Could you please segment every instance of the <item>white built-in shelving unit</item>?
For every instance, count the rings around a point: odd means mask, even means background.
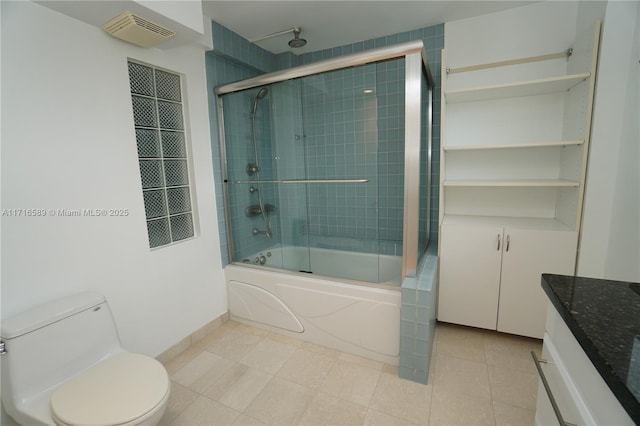
[[[539,285],[541,272],[573,274],[582,209],[600,28],[597,22],[590,35],[582,35],[564,52],[532,57],[506,58],[499,62],[469,65],[448,63],[446,51],[442,50],[441,139],[440,166],[440,273],[439,320],[541,338],[546,316],[546,299]]]

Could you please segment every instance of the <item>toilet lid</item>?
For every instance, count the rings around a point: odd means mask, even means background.
[[[125,352],[109,358],[58,388],[51,396],[51,410],[54,418],[67,425],[119,425],[128,423],[146,415],[165,399],[169,390],[169,379],[165,368],[155,359],[142,355]]]

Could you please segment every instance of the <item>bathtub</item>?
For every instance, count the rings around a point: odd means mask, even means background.
[[[393,286],[400,286],[402,256],[381,255],[319,248],[311,248],[295,246],[276,246],[243,259],[243,263],[259,265],[262,255],[266,261],[263,266],[297,272],[309,272],[314,274],[370,283],[376,283]]]
[[[300,249],[296,247],[277,247],[248,257],[247,265],[233,264],[226,266],[225,271],[230,317],[235,320],[310,342],[394,365],[399,362],[400,304],[399,269],[401,258],[393,256],[381,256],[380,267],[376,255],[324,249]],[[360,281],[364,277],[373,278],[369,283],[329,278],[321,275],[322,271],[330,271],[334,275],[346,276],[350,269],[352,280],[354,271]],[[311,264],[313,274],[302,272],[291,272],[252,266],[263,255],[267,260],[264,266],[290,269],[296,271],[308,271]]]

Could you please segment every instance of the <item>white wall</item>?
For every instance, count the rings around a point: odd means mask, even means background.
[[[164,50],[139,48],[108,36],[102,30],[30,2],[8,2],[2,1],[2,208],[74,209],[95,208],[129,209],[128,217],[2,217],[2,318],[7,317],[42,302],[81,290],[95,290],[104,293],[112,308],[123,344],[129,350],[154,356],[226,311],[227,303],[219,251],[211,158],[204,57],[204,52],[196,47],[184,46]],[[127,69],[127,57],[181,73],[186,84],[186,121],[191,138],[198,238],[153,251],[149,250],[137,156]]]
[[[621,2],[613,1],[607,3],[602,34],[587,180],[578,266],[578,275],[619,280],[640,281],[640,176],[638,166],[640,162],[640,130],[638,120],[640,113],[640,91],[638,73],[638,62],[640,58],[640,6],[638,2]]]
[[[560,52],[565,50],[571,46],[575,37],[576,26],[577,2],[540,2],[525,6],[471,18],[445,23],[445,36],[446,66],[453,68]],[[508,81],[512,78],[541,78],[546,76],[566,72],[566,60],[531,63],[526,65],[497,68],[471,73],[450,74],[447,78],[447,84],[449,89],[495,83]]]

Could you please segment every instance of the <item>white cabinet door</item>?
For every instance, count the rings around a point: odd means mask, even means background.
[[[495,330],[497,317],[503,228],[492,226],[475,226],[443,224],[441,230],[441,246],[438,318],[441,321]]]
[[[544,334],[548,300],[541,286],[541,273],[573,275],[577,248],[577,231],[555,231],[505,228],[497,330],[504,332],[538,338],[542,338]]]

